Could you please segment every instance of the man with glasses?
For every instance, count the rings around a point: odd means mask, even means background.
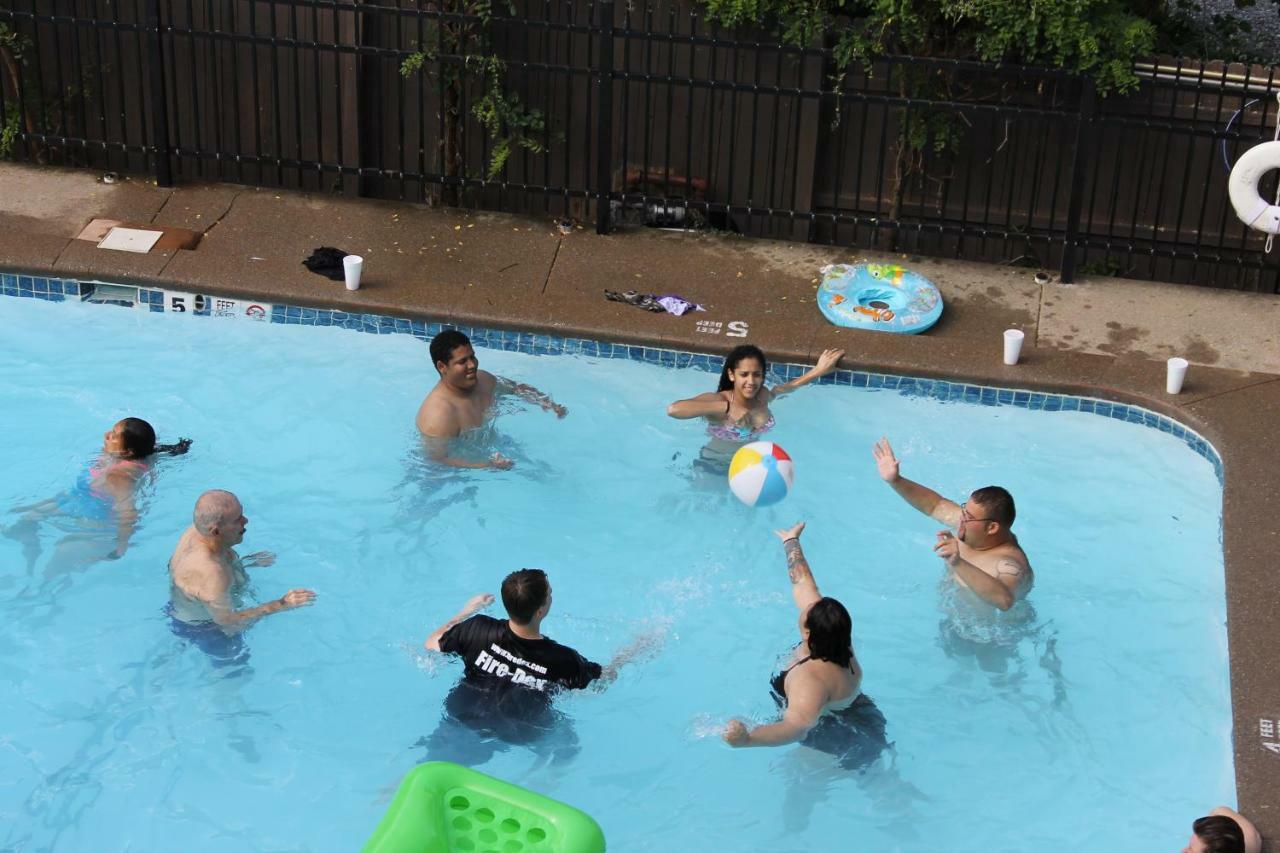
[[[1015,504],[1009,492],[997,485],[975,490],[962,505],[946,499],[931,489],[899,475],[899,463],[887,439],[882,438],[872,450],[880,476],[912,507],[955,530],[940,531],[934,550],[950,567],[954,579],[984,601],[1002,610],[1007,610],[1028,593],[1033,583],[1033,573],[1026,556],[1010,528],[1015,518]]]

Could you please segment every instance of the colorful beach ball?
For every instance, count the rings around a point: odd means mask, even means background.
[[[737,498],[749,506],[760,507],[773,505],[786,497],[792,485],[794,474],[794,465],[789,455],[779,446],[770,442],[752,442],[741,447],[732,458],[728,476],[730,488]]]

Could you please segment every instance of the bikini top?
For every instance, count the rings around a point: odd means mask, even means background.
[[[812,656],[805,656],[790,666],[774,675],[770,681],[770,687],[778,699],[785,701],[786,697],[785,688],[785,680],[790,671],[801,664],[810,660]]]
[[[96,497],[103,498],[108,497],[99,487],[101,480],[115,471],[130,472],[146,470],[147,466],[143,461],[128,459],[108,459],[101,457],[88,468],[83,484]]]
[[[775,419],[771,413],[766,422],[758,427],[743,426],[738,424],[708,424],[707,433],[710,437],[726,441],[742,443],[757,440],[776,426]]]
[[[770,687],[777,700],[785,703],[787,699],[785,691],[785,680],[790,671],[804,663],[811,660],[812,656],[807,655],[790,666],[774,675],[770,681]],[[850,670],[851,674],[855,672],[851,665]]]

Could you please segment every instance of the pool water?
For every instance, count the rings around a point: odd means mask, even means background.
[[[77,568],[49,565],[63,527],[45,524],[38,554],[0,536],[0,719],[0,848],[19,850],[355,850],[371,834],[403,773],[420,761],[462,664],[422,652],[422,639],[471,597],[523,565],[545,567],[556,592],[545,632],[600,662],[639,634],[655,646],[604,692],[578,692],[559,701],[580,747],[568,756],[522,746],[476,751],[477,769],[581,807],[603,824],[611,850],[876,851],[1170,850],[1185,842],[1191,818],[1234,798],[1218,481],[1210,464],[1173,436],[1090,414],[967,405],[838,386],[808,387],[774,405],[779,427],[770,435],[797,460],[795,490],[778,506],[754,511],[736,502],[721,483],[689,473],[704,436],[700,424],[665,418],[666,403],[714,387],[714,374],[616,360],[479,350],[483,368],[536,385],[570,408],[564,421],[522,404],[503,406],[493,445],[517,461],[511,472],[438,472],[423,464],[412,419],[435,376],[422,340],[5,298],[0,301],[0,418],[6,475],[0,482],[0,526],[17,518],[6,510],[69,489],[115,419],[136,414],[156,424],[161,441],[194,438],[189,456],[162,459],[142,498],[143,520],[124,559]],[[850,609],[866,692],[884,713],[890,747],[856,771],[807,748],[731,750],[718,739],[728,716],[774,717],[766,681],[798,636],[784,561],[772,529],[807,519],[804,545],[820,587]],[[200,491],[217,486],[239,494],[250,522],[241,552],[276,551],[275,566],[249,570],[260,602],[300,585],[318,591],[315,606],[269,617],[248,630],[249,663],[220,667],[168,631],[166,561]],[[869,448],[881,434],[893,439],[906,475],[956,498],[991,482],[1007,486],[1019,501],[1017,530],[1037,572],[1030,603],[994,623],[956,603],[931,548],[938,525],[905,506],[877,477]]]

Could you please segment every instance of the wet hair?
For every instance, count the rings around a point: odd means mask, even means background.
[[[437,334],[430,342],[429,349],[433,365],[443,362],[447,364],[455,350],[463,346],[468,346],[472,343],[466,334],[454,329],[447,329]]]
[[[201,494],[197,500],[193,512],[193,525],[199,533],[205,536],[211,535],[213,529],[234,518],[233,512],[238,514],[239,501],[233,493],[219,489],[211,489]]]
[[[1206,846],[1208,853],[1245,853],[1245,840],[1243,830],[1233,818],[1223,815],[1213,815],[1199,818],[1193,824],[1193,832]]]
[[[758,347],[748,344],[744,344],[736,347],[728,354],[721,372],[717,391],[731,390],[733,386],[731,374],[744,359],[755,359],[760,362],[762,371],[768,371],[767,361],[764,354]]]
[[[843,668],[849,667],[852,659],[852,631],[851,618],[845,607],[835,598],[824,597],[810,607],[805,620],[805,627],[809,631],[808,646],[811,659],[830,661]]]
[[[190,439],[182,438],[175,444],[157,445],[154,428],[145,420],[133,417],[127,417],[120,422],[123,444],[131,459],[143,459],[155,453],[167,453],[171,455],[184,455],[192,443]]]
[[[1016,508],[1012,495],[1002,487],[996,486],[989,486],[974,491],[970,497],[983,507],[985,515],[998,523],[1006,530],[1010,528],[1016,518]]]
[[[545,573],[542,569],[526,568],[509,574],[504,580],[501,587],[501,595],[504,606],[510,618],[518,624],[525,625],[531,621],[538,610],[546,603],[549,593],[549,583]]]

